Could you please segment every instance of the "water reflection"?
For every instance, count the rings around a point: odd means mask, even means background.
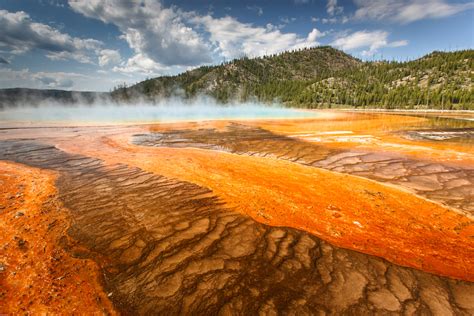
[[[467,116],[438,116],[432,114],[428,115],[411,115],[426,118],[428,120],[423,124],[413,126],[414,130],[404,133],[408,138],[414,140],[424,140],[440,142],[450,142],[471,144],[474,143],[474,118]]]

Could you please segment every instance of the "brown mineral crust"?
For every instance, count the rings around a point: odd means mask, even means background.
[[[473,283],[436,276],[422,271],[398,266],[380,258],[334,246],[304,231],[285,227],[274,227],[262,224],[225,206],[210,190],[185,181],[164,177],[129,165],[105,162],[96,158],[67,153],[49,145],[30,141],[19,140],[0,142],[0,158],[57,171],[58,197],[70,211],[71,225],[68,231],[103,268],[105,287],[116,307],[125,313],[136,314],[208,314],[280,314],[299,315],[324,314],[332,315],[349,314],[421,314],[468,315],[473,313],[474,287]],[[289,169],[290,174],[298,169]]]
[[[129,135],[118,135],[117,137],[89,140],[88,144],[61,144],[62,148],[99,157],[111,163],[126,163],[154,173],[185,180],[209,188],[235,210],[251,216],[258,221],[269,225],[293,227],[310,232],[338,246],[382,257],[398,264],[465,280],[474,280],[474,260],[473,223],[468,217],[409,193],[368,180],[357,177],[335,173],[278,159],[233,155],[217,151],[187,148],[148,148],[129,144]],[[206,140],[205,135],[213,132],[200,129],[199,138],[202,144]]]
[[[176,130],[137,135],[132,138],[132,142],[139,145],[158,147],[189,148],[190,147],[229,152],[242,155],[268,157],[276,158],[301,164],[359,176],[400,187],[434,201],[439,202],[467,213],[474,213],[474,166],[469,164],[469,154],[454,150],[455,155],[462,157],[462,163],[441,159],[432,160],[428,159],[415,159],[413,155],[407,155],[396,152],[390,152],[370,150],[364,146],[349,149],[341,147],[336,148],[281,135],[276,134],[260,128],[253,128],[245,125],[233,123],[224,129],[218,129],[209,128]],[[427,157],[430,152],[426,147],[423,151]],[[442,151],[452,155],[453,151]]]
[[[474,313],[473,248],[474,225],[469,213],[472,206],[472,149],[455,144],[405,140],[397,135],[398,131],[427,121],[423,118],[337,113],[315,120],[242,122],[233,125],[226,121],[164,124],[151,128],[160,135],[149,136],[148,127],[66,128],[34,131],[22,130],[22,137],[41,136],[46,143],[57,147],[22,141],[0,144],[0,158],[58,171],[59,198],[71,212],[72,221],[68,233],[80,243],[67,242],[65,248],[76,256],[93,259],[103,268],[105,287],[116,307],[127,313],[272,314],[413,314],[470,315]],[[375,137],[374,143],[341,142],[331,133],[350,129],[356,137],[367,133]],[[396,265],[363,253],[373,254],[399,264],[469,281],[455,280]],[[300,133],[331,132],[320,135],[323,145],[308,141]],[[448,205],[442,206],[425,200],[421,196]],[[248,214],[262,225],[238,213]],[[353,116],[353,123],[344,120]]]
[[[66,211],[56,199],[56,190],[54,183],[56,176],[54,172],[24,166],[16,163],[0,161],[0,314],[19,314],[23,313],[38,314],[50,313],[55,314],[71,313],[86,314],[115,314],[114,309],[104,292],[99,282],[101,275],[97,265],[92,261],[72,258],[61,246],[66,238],[65,231],[70,222]]]

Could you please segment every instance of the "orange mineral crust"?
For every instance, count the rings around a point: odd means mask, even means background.
[[[338,246],[382,257],[401,265],[412,267],[429,272],[474,282],[474,225],[471,219],[450,209],[426,200],[397,188],[354,176],[341,174],[277,159],[230,154],[211,150],[166,148],[148,148],[129,144],[129,134],[119,134],[111,137],[76,139],[75,143],[63,142],[58,146],[64,150],[97,157],[111,163],[123,163],[168,177],[188,181],[209,188],[229,205],[263,223],[274,226],[286,226],[305,230]]]
[[[72,258],[60,245],[75,243],[65,238],[68,225],[67,213],[55,198],[56,190],[54,186],[55,174],[50,172],[0,160],[0,314],[19,314],[23,313],[36,314],[115,314],[114,310],[99,282],[100,273],[96,264],[92,261]]]
[[[474,162],[474,152],[471,145],[452,142],[442,142],[419,140],[414,141],[402,137],[402,131],[418,128],[422,129],[429,128],[433,122],[427,117],[418,117],[390,114],[374,114],[343,112],[323,112],[324,114],[318,119],[250,121],[245,122],[246,125],[259,127],[276,133],[319,144],[332,148],[356,149],[365,149],[401,153],[405,155],[425,159],[433,159],[446,162],[454,162],[460,164],[473,166]],[[472,121],[459,121],[457,125],[474,127]],[[472,115],[466,117],[472,118]]]
[[[474,165],[474,153],[472,146],[454,142],[438,142],[419,140],[410,140],[403,137],[402,132],[407,130],[421,128],[419,129],[429,128],[433,123],[429,117],[417,117],[405,115],[370,113],[358,113],[343,111],[317,111],[318,116],[314,118],[300,119],[276,120],[269,119],[259,120],[231,121],[237,123],[264,129],[279,134],[321,145],[328,148],[349,150],[354,149],[400,153],[412,157],[423,159],[432,159],[447,162],[451,162],[468,166]],[[188,122],[170,123],[150,126],[150,130],[159,132],[172,130],[206,128],[213,128],[220,131],[229,125],[229,121],[220,121]],[[474,126],[471,121],[458,121],[459,126]],[[472,114],[465,116],[472,119]]]

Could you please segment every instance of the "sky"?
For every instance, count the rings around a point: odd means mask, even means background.
[[[448,51],[474,48],[474,1],[470,0],[276,0],[247,1],[222,0],[218,1],[184,0],[0,0],[0,89],[17,87],[90,91],[107,91],[120,84],[132,84],[148,78],[176,74],[204,65],[213,65],[244,56],[254,57],[307,47],[330,45],[363,60],[404,60],[417,58],[436,50]]]

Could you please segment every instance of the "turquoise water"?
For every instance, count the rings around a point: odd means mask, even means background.
[[[254,119],[277,118],[298,118],[315,117],[316,113],[312,112],[286,108],[278,106],[268,106],[256,104],[246,104],[219,106],[219,105],[196,104],[190,104],[188,105],[181,104],[177,105],[106,105],[84,106],[54,106],[24,107],[5,109],[0,112],[0,121],[19,122],[96,122],[100,123],[127,122],[152,122],[175,121],[202,120],[231,119]]]

